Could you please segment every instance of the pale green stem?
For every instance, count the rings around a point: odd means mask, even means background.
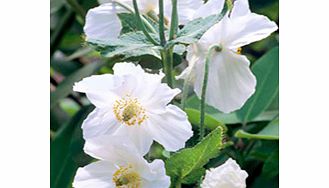
[[[221,51],[221,46],[217,45],[212,45],[208,50],[205,63],[204,70],[204,77],[203,81],[201,97],[200,112],[200,140],[202,140],[204,136],[205,132],[204,128],[205,114],[205,104],[206,92],[207,88],[208,80],[209,64],[213,49],[214,50],[218,52]]]
[[[163,0],[159,0],[159,35],[162,47],[163,46],[165,46],[166,42],[164,31],[164,9]]]
[[[181,106],[182,110],[184,110],[186,105],[186,100],[188,96],[189,91],[190,79],[191,75],[190,77],[191,74],[189,74],[185,80],[184,78],[183,90],[181,102]]]
[[[177,4],[177,0],[172,0],[172,10],[171,21],[169,36],[169,40],[170,40],[174,39],[177,33],[178,27],[178,13]]]
[[[149,41],[153,43],[154,45],[158,45],[158,44],[150,35],[147,31],[142,21],[139,11],[137,3],[137,0],[133,0],[133,4],[134,8],[137,21],[138,26],[142,31],[146,37],[147,37]]]
[[[166,49],[161,50],[161,56],[164,70],[165,76],[166,74],[166,80],[169,87],[173,88],[173,76],[172,72],[173,66],[173,48],[168,48],[170,49],[164,48]]]

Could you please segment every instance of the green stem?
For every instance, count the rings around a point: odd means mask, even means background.
[[[146,29],[142,21],[138,8],[137,1],[135,0],[133,0],[133,2],[136,18],[138,23],[137,23],[139,28],[141,29],[144,34],[148,39],[151,42],[155,45],[159,45],[158,44],[150,35],[146,30]]]
[[[184,78],[183,90],[181,102],[181,106],[182,110],[184,110],[186,105],[185,102],[186,104],[186,100],[188,96],[189,90],[189,84],[190,80],[189,79],[190,75],[189,74],[185,80]]]
[[[162,47],[163,46],[165,46],[166,42],[164,31],[164,9],[163,0],[159,0],[159,35]]]
[[[171,24],[170,28],[169,39],[171,40],[175,38],[178,28],[178,13],[177,4],[177,0],[172,0],[172,10],[171,21],[170,25]]]
[[[161,50],[161,54],[163,66],[166,77],[167,84],[172,88],[173,88],[173,76],[172,72],[173,68],[173,48],[163,48],[165,49]]]
[[[204,77],[203,81],[201,97],[200,114],[200,140],[202,140],[204,136],[205,132],[204,128],[205,114],[205,103],[206,93],[208,81],[209,64],[210,60],[212,51],[215,50],[218,52],[221,51],[221,46],[217,45],[212,45],[214,46],[209,47],[206,58],[204,70]]]

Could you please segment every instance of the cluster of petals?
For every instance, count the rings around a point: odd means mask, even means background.
[[[191,126],[184,111],[174,105],[168,104],[180,91],[179,89],[171,89],[167,84],[161,83],[164,73],[156,74],[147,73],[139,66],[132,63],[118,63],[113,66],[114,74],[95,75],[84,79],[74,85],[74,91],[85,93],[87,97],[96,107],[94,111],[90,113],[82,125],[84,139],[88,141],[88,139],[105,135],[124,136],[132,140],[135,145],[142,154],[146,154],[149,150],[154,140],[163,145],[166,150],[171,151],[176,151],[184,147],[186,142],[193,134]]]
[[[78,169],[73,182],[73,187],[78,188],[89,188],[93,187],[102,188],[137,188],[141,187],[146,188],[167,188],[170,184],[170,179],[165,172],[164,162],[161,160],[155,160],[151,163],[149,163],[141,156],[139,152],[130,140],[124,137],[110,136],[107,135],[88,140],[84,147],[85,152],[91,156],[100,160]]]
[[[248,176],[247,172],[243,170],[242,171],[240,167],[236,162],[236,161],[230,158],[224,163],[224,164],[218,167],[207,170],[205,177],[201,185],[201,188],[245,188],[246,186],[246,179]]]
[[[240,109],[247,100],[255,91],[256,83],[256,79],[249,67],[250,63],[246,56],[240,54],[241,48],[242,47],[256,41],[266,38],[277,29],[276,23],[263,16],[251,12],[249,8],[248,0],[236,0],[231,11],[226,14],[221,21],[210,28],[201,38],[197,43],[193,44],[188,47],[187,58],[189,65],[176,79],[187,79],[193,83],[195,93],[201,98],[203,79],[204,81],[204,65],[209,48],[214,45],[218,45],[222,51],[216,51],[212,53],[209,65],[208,85],[206,93],[206,103],[211,105],[223,112],[228,113]],[[223,7],[226,0],[216,0]]]

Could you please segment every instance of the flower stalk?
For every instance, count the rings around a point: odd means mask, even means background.
[[[220,52],[221,50],[221,46],[217,44],[209,47],[206,57],[206,59],[204,67],[204,76],[202,88],[201,94],[200,113],[200,140],[202,140],[204,136],[205,132],[204,128],[205,114],[205,102],[207,86],[208,82],[209,64],[211,56],[213,51]]]
[[[161,55],[164,71],[164,72],[166,76],[166,80],[169,87],[173,88],[173,76],[172,72],[173,68],[173,48],[171,47],[169,48],[165,48],[162,50],[161,51]]]
[[[148,40],[154,44],[154,45],[158,45],[158,44],[151,36],[146,29],[144,25],[140,14],[139,11],[137,3],[137,0],[133,0],[133,4],[136,17],[138,26],[142,31],[144,35],[148,38]]]
[[[165,46],[166,42],[164,31],[164,7],[163,0],[159,0],[159,34],[162,47],[163,46]]]
[[[172,10],[171,21],[169,37],[170,40],[174,39],[177,33],[179,20],[178,19],[178,15],[177,0],[172,0]]]

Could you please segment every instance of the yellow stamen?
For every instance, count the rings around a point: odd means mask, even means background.
[[[242,48],[240,46],[237,50],[236,54],[237,52],[237,54],[241,54],[242,50]]]
[[[130,164],[126,167],[119,166],[121,167],[113,174],[112,181],[115,183],[116,187],[117,188],[140,188],[141,186],[141,180],[140,176],[133,168],[131,164]]]
[[[140,125],[147,117],[145,111],[145,110],[138,101],[137,98],[133,98],[128,95],[127,96],[115,101],[113,108],[113,111],[118,121],[119,121],[128,126],[131,126],[136,124]]]

